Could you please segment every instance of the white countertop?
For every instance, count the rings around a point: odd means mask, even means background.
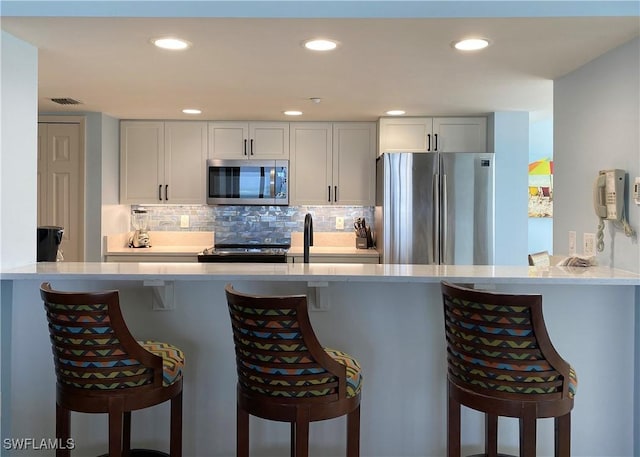
[[[443,280],[476,283],[609,285],[631,285],[640,286],[640,274],[604,267],[591,267],[587,268],[567,267],[487,266],[421,265],[370,264],[296,263],[265,264],[249,263],[125,263],[42,262],[0,271],[0,280],[32,280],[67,279],[138,280],[194,281],[215,280],[304,281],[333,282],[390,282],[433,283]]]
[[[212,246],[214,238],[214,232],[200,232],[150,231],[151,247],[141,248],[134,248],[128,247],[128,241],[131,233],[124,233],[112,235],[106,237],[106,256],[164,256],[162,257],[175,256],[196,255],[203,250]]]

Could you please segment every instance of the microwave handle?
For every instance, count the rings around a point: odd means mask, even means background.
[[[270,169],[270,194],[271,198],[275,198],[276,197],[275,192],[275,175],[276,171],[275,167]]]

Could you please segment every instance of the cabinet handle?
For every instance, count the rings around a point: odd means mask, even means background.
[[[162,185],[159,185],[158,194],[158,200],[162,201],[162,194],[161,196]]]
[[[328,186],[328,202],[331,202],[331,186]]]
[[[167,201],[169,200],[168,195],[168,185],[165,185],[165,200]]]
[[[428,144],[427,150],[428,152],[431,151],[431,134],[427,134]]]
[[[434,150],[435,151],[439,150],[438,149],[438,134],[434,134],[435,143]]]
[[[247,156],[247,141],[248,140],[244,139],[244,149],[243,151],[245,156]]]
[[[254,156],[254,152],[253,147],[254,141],[252,138],[250,141],[250,155]]]
[[[334,202],[337,202],[337,186],[334,186]]]

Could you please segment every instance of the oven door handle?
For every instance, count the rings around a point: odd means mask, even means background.
[[[270,171],[270,194],[271,198],[275,198],[276,197],[275,192],[276,183],[275,182],[275,176],[276,170],[274,166]]]

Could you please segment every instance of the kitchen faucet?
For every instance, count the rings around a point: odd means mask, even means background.
[[[304,263],[309,263],[309,247],[313,245],[313,225],[312,216],[309,212],[305,215],[304,226],[304,237],[303,260]]]

